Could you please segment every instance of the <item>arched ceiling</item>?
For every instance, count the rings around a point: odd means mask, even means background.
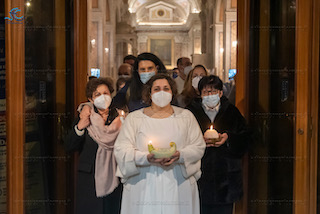
[[[163,0],[159,1],[155,0],[128,0],[128,10],[131,14],[131,17],[134,19],[135,23],[134,25],[138,27],[140,26],[151,25],[163,26],[174,25],[185,25],[189,18],[190,14],[196,13],[200,13],[200,5],[199,0]]]

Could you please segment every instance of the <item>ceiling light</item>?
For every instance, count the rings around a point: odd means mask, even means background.
[[[152,25],[159,26],[163,25],[163,26],[178,25],[183,25],[187,22],[186,21],[180,22],[138,22],[138,19],[137,21],[139,25]]]

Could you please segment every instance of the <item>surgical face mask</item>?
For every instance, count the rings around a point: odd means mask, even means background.
[[[217,106],[220,101],[220,99],[219,94],[214,94],[216,95],[212,95],[204,96],[202,99],[203,106],[204,104],[206,107],[213,108]]]
[[[172,75],[173,80],[174,79],[178,77],[178,76],[177,72],[173,72]]]
[[[184,74],[187,76],[192,69],[192,66],[188,66],[184,68]]]
[[[153,71],[151,72],[145,72],[138,74],[140,75],[140,79],[143,84],[147,84],[146,83],[151,77],[155,75],[155,72]]]
[[[110,95],[101,95],[97,97],[94,100],[94,104],[96,107],[96,108],[105,110],[106,109],[110,106],[111,102],[111,100],[112,100]]]
[[[172,98],[172,94],[168,92],[162,91],[154,93],[151,97],[153,103],[160,107],[164,107],[168,105],[171,102]]]
[[[192,84],[193,88],[198,89],[198,86],[199,82],[202,78],[202,76],[197,76],[192,79]]]

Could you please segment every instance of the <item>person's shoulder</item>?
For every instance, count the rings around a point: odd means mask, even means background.
[[[175,115],[178,117],[188,117],[193,116],[192,112],[190,110],[175,106],[172,106],[174,110]]]
[[[185,107],[191,111],[195,111],[199,109],[200,108],[202,108],[202,102],[201,98],[194,98],[190,103],[190,104]]]
[[[228,97],[227,99],[224,95],[222,98],[222,104],[221,108],[222,108],[226,109],[223,111],[225,112],[230,115],[231,115],[235,114],[240,115],[242,116],[241,112],[239,110],[236,106],[229,102]]]
[[[143,112],[144,108],[140,109],[130,112],[127,116],[126,119],[135,119],[144,117],[144,113]]]

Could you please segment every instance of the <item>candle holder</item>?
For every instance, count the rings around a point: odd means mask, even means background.
[[[152,141],[149,141],[148,146],[148,150],[150,154],[154,154],[154,158],[170,158],[176,151],[176,144],[174,142],[170,142],[170,148],[154,148],[152,144]]]

